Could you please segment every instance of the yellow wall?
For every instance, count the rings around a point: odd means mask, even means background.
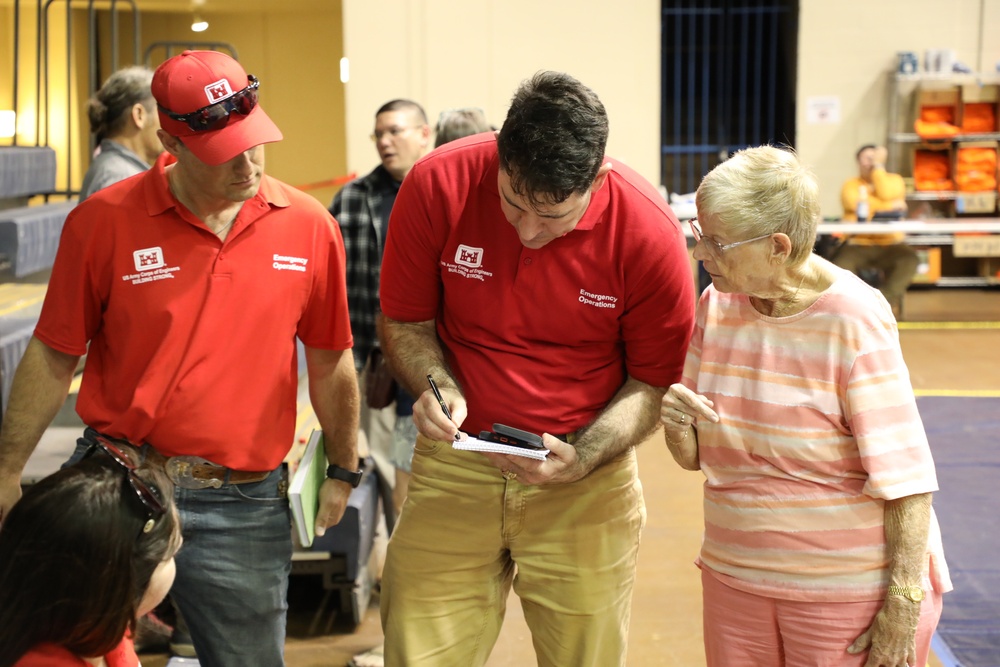
[[[45,86],[45,72],[36,67],[38,43],[36,36],[37,21],[35,7],[26,7],[22,4],[21,19],[22,31],[18,47],[19,54],[17,136],[17,145],[35,145],[36,141],[57,147],[57,161],[56,190],[65,190],[68,164],[65,148],[70,136],[80,137],[80,120],[81,92],[78,87],[76,59],[76,44],[72,45],[74,56],[67,59],[67,44],[65,39],[67,22],[65,7],[54,4],[48,13],[48,31],[50,38],[43,51],[48,62],[48,75],[49,87]],[[0,10],[0,53],[0,108],[13,110],[14,13],[12,7],[2,6]],[[77,150],[78,155],[72,156],[73,169],[79,172],[82,159]],[[70,20],[78,30],[82,25],[79,13],[74,12]],[[40,104],[36,102],[39,79],[43,83]],[[13,143],[11,139],[4,139],[4,144]]]
[[[304,185],[327,180],[346,173],[344,146],[344,94],[339,78],[339,60],[342,49],[341,7],[338,0],[332,0],[323,11],[293,11],[280,8],[251,12],[206,14],[211,28],[200,35],[190,32],[191,14],[142,12],[140,29],[142,36],[140,55],[154,42],[177,40],[225,42],[234,45],[245,69],[261,79],[261,104],[286,136],[284,141],[267,147],[267,172],[293,185]],[[74,126],[72,187],[78,188],[89,160],[89,131],[85,111],[88,78],[86,64],[87,50],[86,11],[75,11],[72,59]],[[66,188],[65,87],[65,11],[52,11],[50,77],[53,82],[49,113],[52,130],[49,142],[59,154],[57,187]],[[34,145],[35,49],[35,12],[22,11],[19,144]],[[131,14],[123,11],[119,19],[120,45],[119,67],[133,64]],[[12,53],[13,9],[0,6],[0,52],[4,66],[10,67],[7,53]],[[110,31],[106,12],[98,23],[102,60],[98,86],[111,71],[109,51]],[[0,72],[0,108],[10,103],[12,88],[10,70]],[[333,187],[310,191],[326,205],[332,199]],[[150,54],[152,68],[165,60],[166,50],[158,49]]]

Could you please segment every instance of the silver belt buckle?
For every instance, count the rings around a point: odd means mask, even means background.
[[[197,479],[192,476],[194,465],[201,465],[216,466],[212,462],[197,456],[176,456],[168,458],[165,464],[165,471],[175,485],[187,489],[221,488],[223,481],[219,479]]]

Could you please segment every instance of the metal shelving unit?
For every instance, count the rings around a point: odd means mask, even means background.
[[[913,96],[921,89],[943,89],[960,86],[1000,84],[1000,73],[940,74],[917,73],[907,75],[895,74],[890,77],[890,87],[888,104],[887,143],[888,154],[887,167],[890,171],[909,176],[912,162],[912,152],[921,145],[932,147],[950,147],[963,142],[986,141],[1000,142],[1000,132],[980,133],[965,133],[942,139],[923,139],[912,131],[914,111]],[[944,213],[949,217],[955,217],[960,209],[962,196],[970,194],[956,191],[913,191],[907,193],[907,202],[945,202]],[[995,277],[968,276],[943,276],[933,284],[943,287],[978,287],[999,284]],[[939,236],[923,236],[910,238],[911,244],[924,246],[951,246],[955,242],[952,235],[943,234]]]

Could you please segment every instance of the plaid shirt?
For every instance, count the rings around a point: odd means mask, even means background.
[[[357,370],[362,368],[372,348],[378,345],[375,323],[379,309],[379,283],[380,267],[385,240],[382,236],[383,221],[381,217],[386,196],[391,195],[395,188],[387,171],[380,165],[367,175],[345,185],[336,195],[329,210],[340,225],[346,253],[346,278],[349,313],[354,343],[353,349]]]

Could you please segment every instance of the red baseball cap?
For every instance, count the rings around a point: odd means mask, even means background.
[[[227,122],[218,129],[195,130],[186,122],[171,118],[168,112],[177,115],[189,114],[209,106],[222,103],[249,87],[251,79],[236,60],[225,54],[212,51],[188,51],[167,60],[156,69],[150,88],[158,105],[161,128],[171,135],[182,139],[183,143],[198,159],[209,165],[219,165],[258,145],[280,141],[284,136],[258,103],[246,116],[231,109]]]

